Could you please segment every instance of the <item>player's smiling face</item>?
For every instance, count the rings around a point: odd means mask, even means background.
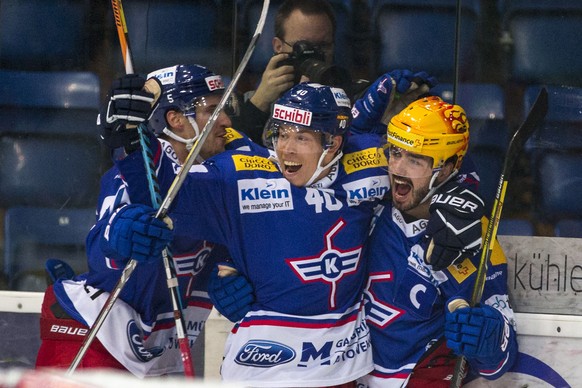
[[[316,171],[318,165],[319,159],[323,152],[322,139],[322,134],[304,128],[292,126],[282,126],[276,140],[275,147],[275,151],[277,155],[280,167],[284,176],[293,185],[299,187],[305,186]]]
[[[392,196],[393,206],[399,210],[405,212],[418,206],[422,200],[429,193],[429,185],[433,172],[432,166],[433,164],[432,158],[418,154],[409,152],[394,146],[390,146],[389,153],[389,172]]]

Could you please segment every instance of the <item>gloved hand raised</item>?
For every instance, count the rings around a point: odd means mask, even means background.
[[[224,316],[232,322],[237,322],[243,318],[250,309],[252,304],[255,300],[252,287],[250,283],[244,276],[239,274],[235,269],[229,266],[219,265],[212,271],[209,283],[208,290],[209,296],[215,308]]]
[[[155,100],[154,94],[144,90],[145,79],[135,74],[130,74],[117,79],[113,83],[105,104],[102,108],[97,120],[97,124],[100,131],[100,135],[105,145],[113,149],[121,147],[125,147],[129,151],[139,148],[139,135],[137,131],[137,125],[147,120],[152,110],[152,105]]]
[[[444,269],[453,264],[474,256],[480,250],[482,241],[482,228],[481,219],[484,213],[484,202],[474,193],[455,182],[449,182],[438,189],[431,199],[430,210],[430,216],[423,241],[425,249],[425,262],[431,265],[435,271]]]
[[[361,98],[356,101],[352,110],[352,131],[360,133],[376,133],[384,135],[386,132],[386,126],[392,116],[398,113],[410,103],[426,93],[437,84],[436,78],[430,76],[425,72],[412,73],[410,70],[394,70],[379,77],[367,90]]]
[[[452,312],[446,310],[445,335],[447,341],[447,345],[456,355],[463,355],[469,359],[474,359],[483,364],[495,364],[502,360],[504,356],[503,352],[507,349],[510,333],[509,323],[504,318],[501,312],[488,305],[473,307],[462,307],[457,309]]]
[[[161,254],[163,250],[169,243],[172,240],[173,234],[171,227],[164,222],[154,217],[155,213],[154,209],[145,205],[137,204],[130,204],[116,210],[110,217],[101,239],[101,246],[106,256],[123,261],[134,259],[139,262],[149,263],[161,259]]]

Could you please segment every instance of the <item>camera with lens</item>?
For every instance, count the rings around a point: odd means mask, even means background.
[[[279,62],[278,67],[286,65],[290,65],[294,67],[295,75],[295,84],[299,83],[302,76],[306,76],[312,82],[330,86],[343,88],[349,96],[352,82],[351,77],[347,69],[334,65],[327,65],[325,62],[325,54],[320,47],[307,41],[298,41],[293,45],[293,49],[288,58]]]

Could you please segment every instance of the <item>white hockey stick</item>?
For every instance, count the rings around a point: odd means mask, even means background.
[[[164,199],[156,216],[161,219],[165,216],[178,191],[200,152],[201,148],[229,98],[233,91],[253,52],[256,45],[257,41],[262,33],[270,1],[264,0],[260,17],[256,29],[248,47],[231,81],[219,103],[210,117],[198,139],[189,153],[186,160],[169,189]]]
[[[163,260],[168,289],[173,308],[173,313],[180,353],[185,376],[194,377],[195,375],[189,342],[186,332],[186,325],[183,316],[183,308],[179,291],[176,273],[170,253],[166,247],[163,252]],[[126,74],[134,74],[133,60],[130,46],[127,26],[121,0],[112,0],[111,4],[119,38]],[[144,125],[140,124],[138,128],[139,135],[149,188],[152,205],[158,209],[161,202],[159,186],[154,170],[151,152],[148,146],[150,140],[146,137]],[[95,335],[87,335],[86,339],[73,361],[68,371],[69,374],[74,372],[86,353],[101,326],[95,326]],[[156,82],[154,90],[148,89],[146,84],[145,89],[159,98],[161,91]]]
[[[230,83],[217,106],[207,122],[194,146],[189,153],[185,162],[169,189],[168,192],[156,214],[156,218],[163,220],[166,215],[171,204],[176,196],[186,177],[188,172],[194,163],[200,152],[201,148],[209,134],[220,113],[224,108],[244,70],[255,48],[264,26],[270,2],[269,0],[264,0],[260,17],[255,32],[243,57]],[[68,373],[71,374],[76,368],[100,329],[118,297],[137,265],[137,260],[131,259],[123,270],[119,280],[110,294],[108,298],[87,335],[77,355],[69,368]]]

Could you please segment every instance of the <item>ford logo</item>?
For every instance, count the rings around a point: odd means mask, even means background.
[[[242,365],[266,368],[287,363],[294,359],[296,355],[295,351],[291,347],[277,342],[264,340],[251,340],[244,345],[235,357],[235,363]]]
[[[127,325],[127,335],[130,347],[136,357],[142,362],[147,362],[154,358],[159,357],[164,352],[164,348],[157,346],[150,348],[146,348],[143,343],[142,335],[134,320],[130,320]]]

